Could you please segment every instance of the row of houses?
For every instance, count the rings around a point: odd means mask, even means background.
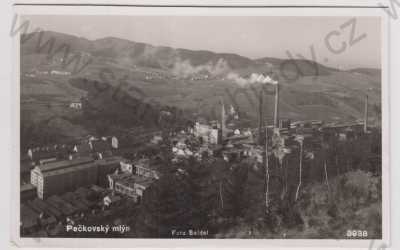
[[[32,167],[38,164],[42,165],[46,163],[65,159],[69,159],[79,157],[94,156],[92,157],[100,158],[104,157],[111,156],[113,150],[118,149],[119,145],[118,139],[114,136],[98,138],[90,136],[89,137],[63,144],[55,144],[50,146],[34,147],[28,148],[27,154],[21,156],[21,164],[24,171],[30,171]]]
[[[30,235],[42,231],[48,232],[54,230],[57,225],[73,224],[86,219],[88,214],[99,214],[103,213],[105,207],[109,207],[122,200],[122,197],[113,194],[107,189],[94,185],[86,187],[81,187],[71,192],[67,192],[61,195],[53,195],[44,200],[37,198],[21,203],[21,228],[23,235]]]

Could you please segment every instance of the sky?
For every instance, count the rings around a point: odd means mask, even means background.
[[[250,16],[252,17],[216,16],[126,16],[93,16],[85,15],[69,16],[57,15],[47,16],[25,16],[31,23],[31,29],[39,27],[45,30],[55,31],[74,35],[92,40],[107,37],[116,37],[156,45],[197,50],[207,50],[223,53],[234,53],[251,58],[274,57],[285,59],[289,58],[288,54],[295,58],[304,57],[326,65],[342,69],[361,67],[381,68],[381,38],[380,21],[378,17],[357,17],[353,41],[364,34],[363,38],[350,46],[353,25],[343,25],[354,17],[295,17]],[[346,46],[339,52],[334,52],[342,48],[344,42]]]

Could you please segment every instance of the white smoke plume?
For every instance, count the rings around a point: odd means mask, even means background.
[[[193,66],[189,60],[184,60],[183,62],[180,58],[175,62],[172,69],[172,73],[177,76],[180,77],[185,78],[201,73],[207,73],[212,76],[215,76],[223,74],[231,70],[228,64],[224,59],[220,58],[216,63],[210,62],[207,63],[202,65],[194,66]]]
[[[273,79],[268,75],[264,76],[263,74],[252,73],[249,78],[246,78],[242,77],[236,73],[232,73],[232,72],[227,75],[228,80],[229,79],[232,80],[236,83],[241,87],[245,87],[249,85],[257,83],[266,84],[270,84],[274,85],[278,84],[278,81]]]

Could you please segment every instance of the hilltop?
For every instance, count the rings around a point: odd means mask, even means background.
[[[329,67],[313,61],[296,59],[290,60],[267,57],[252,59],[237,54],[175,48],[159,46],[112,37],[93,40],[50,31],[43,32],[27,34],[21,38],[29,38],[21,44],[21,101],[30,103],[41,102],[49,103],[67,102],[86,96],[89,92],[70,83],[75,79],[100,80],[152,106],[169,106],[176,107],[194,116],[199,115],[212,119],[219,118],[219,103],[222,96],[227,105],[233,105],[241,114],[252,122],[257,121],[257,100],[260,84],[239,84],[241,79],[248,79],[251,74],[274,75],[279,81],[281,89],[280,109],[281,117],[295,120],[304,119],[318,119],[330,121],[345,121],[363,118],[364,96],[369,94],[371,119],[378,125],[380,116],[381,74],[380,69],[365,69],[341,70]],[[267,120],[272,120],[273,98],[267,98],[265,105]],[[56,50],[65,43],[68,47],[68,56],[64,58],[64,50]],[[81,71],[73,69],[77,61],[79,66],[86,65]],[[67,74],[50,74],[53,69]],[[74,57],[73,62],[67,66],[63,65]],[[31,107],[30,112],[44,112],[36,109]],[[49,54],[51,42],[53,38],[53,47]]]

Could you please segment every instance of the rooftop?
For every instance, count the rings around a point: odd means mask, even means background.
[[[54,195],[50,197],[45,201],[57,208],[61,210],[63,214],[68,215],[66,216],[71,215],[76,212],[77,212],[77,209],[67,202],[63,200],[57,196]]]
[[[53,162],[50,162],[43,165],[39,165],[37,166],[43,174],[45,172],[51,171],[68,168],[74,166],[90,163],[94,162],[93,158],[89,157],[83,157],[81,158],[74,159],[70,160],[65,160]]]
[[[64,200],[70,203],[79,210],[82,211],[88,210],[88,207],[86,203],[77,194],[70,192],[68,192],[63,195],[60,197]]]
[[[133,184],[141,185],[145,187],[147,187],[151,185],[154,181],[154,179],[150,178],[146,178],[146,177],[129,174],[123,174],[119,175],[115,181],[115,182],[125,186],[132,187],[135,185]]]
[[[103,152],[109,150],[111,150],[111,143],[107,141],[101,140],[95,140],[90,143],[92,143],[93,151],[98,152]]]
[[[37,188],[31,184],[27,183],[29,184],[25,184],[20,187],[20,192],[23,192],[31,190],[35,190]]]
[[[24,227],[29,228],[35,226],[37,223],[38,214],[28,207],[26,205],[22,204],[21,207],[21,222],[22,222]]]
[[[107,157],[100,160],[97,160],[96,163],[104,165],[112,164],[116,163],[120,164],[119,163],[124,160],[124,158],[119,156],[110,156],[112,157]]]
[[[95,192],[100,193],[104,191],[105,191],[105,189],[96,185],[93,185],[89,188]]]
[[[37,198],[35,200],[31,201],[30,205],[31,204],[35,204],[33,205],[36,206],[46,212],[47,214],[56,216],[57,217],[61,216],[62,215],[60,211],[57,211],[59,210],[55,208],[51,206],[50,206],[45,202],[44,201]]]
[[[105,196],[108,197],[110,199],[111,203],[117,202],[121,200],[121,197],[117,195],[108,195],[110,196]]]
[[[90,163],[80,165],[68,166],[63,168],[55,169],[52,171],[46,171],[44,174],[43,172],[43,176],[51,176],[63,174],[73,172],[78,171],[89,168],[95,167],[97,166],[94,162],[90,162]]]

